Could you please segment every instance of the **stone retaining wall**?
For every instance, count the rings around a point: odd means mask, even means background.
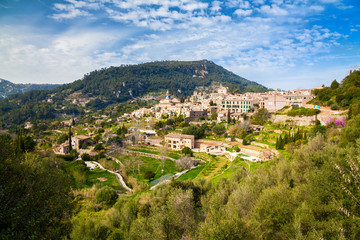
[[[299,126],[307,126],[313,124],[313,123],[315,120],[315,116],[299,116],[293,117],[285,115],[271,115],[270,121],[274,122],[275,123],[290,121],[292,122],[292,124]],[[347,115],[318,115],[317,118],[321,123],[323,125],[325,125],[326,122],[331,119],[335,119],[346,120]]]

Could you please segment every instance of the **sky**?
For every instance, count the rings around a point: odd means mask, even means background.
[[[17,83],[68,83],[82,78],[84,74],[105,67],[165,60],[180,60],[189,61],[208,59],[240,76],[274,89],[302,89],[328,85],[335,79],[341,81],[351,70],[360,68],[360,0],[229,0],[225,1],[185,0],[0,0],[0,78]]]

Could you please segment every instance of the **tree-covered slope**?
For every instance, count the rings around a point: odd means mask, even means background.
[[[33,90],[50,90],[59,86],[59,84],[16,84],[6,80],[2,79],[0,79],[0,99],[3,99],[13,94],[18,93],[22,93],[27,92]]]
[[[226,86],[230,87],[232,91],[240,92],[255,91],[260,92],[266,90],[266,88],[254,82],[242,78],[210,61],[204,60],[191,62],[177,61],[173,61],[153,62],[136,65],[129,65],[117,67],[112,67],[94,71],[84,76],[84,78],[75,82],[57,89],[57,91],[62,90],[70,90],[70,92],[80,91],[84,95],[89,97],[100,96],[110,101],[118,102],[146,94],[150,92],[156,92],[160,90],[169,90],[171,94],[180,95],[191,95],[196,86],[209,86],[213,83],[221,83]]]
[[[31,91],[24,94],[15,94],[6,99],[0,101],[0,121],[7,123],[21,123],[25,121],[37,119],[52,118],[59,114],[78,114],[84,110],[84,107],[79,105],[79,99],[88,104],[85,106],[92,109],[101,109],[111,104],[120,103],[134,98],[143,96],[149,93],[154,93],[168,90],[172,95],[183,96],[189,96],[194,91],[196,87],[205,86],[209,86],[216,83],[225,86],[229,86],[231,91],[241,93],[249,91],[253,91],[261,92],[266,90],[265,87],[254,82],[242,78],[210,61],[203,60],[201,61],[173,61],[153,62],[136,65],[125,65],[118,67],[112,67],[96,70],[86,75],[81,79],[69,84],[65,84],[49,91]]]
[[[338,83],[335,79],[330,86],[331,87],[326,87],[322,89],[317,89],[313,91],[316,97],[311,101],[315,104],[330,106],[334,110],[341,108],[345,109],[349,109],[349,118],[360,113],[360,107],[359,103],[360,99],[360,70],[354,70],[356,71],[351,71],[349,75],[345,77],[341,83]]]

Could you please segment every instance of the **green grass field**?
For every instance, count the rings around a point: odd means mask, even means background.
[[[90,171],[90,172],[87,178],[86,185],[89,187],[93,186],[95,184],[107,186],[109,186],[117,190],[119,190],[123,192],[125,192],[125,190],[119,183],[116,176],[113,174],[101,169],[97,168],[93,169],[95,170]],[[99,178],[103,178],[107,180],[105,181],[99,181]]]
[[[207,164],[202,164],[204,165],[198,166],[199,167],[193,169],[182,175],[177,179],[180,180],[184,180],[182,181],[188,180],[192,180],[197,178],[199,174],[204,168],[206,165]]]
[[[136,156],[118,155],[117,158],[121,160],[125,166],[128,166],[127,175],[135,177],[138,180],[144,182],[148,182],[148,180],[144,179],[144,175],[147,171],[151,171],[155,173],[154,179],[160,178],[161,176],[169,174],[174,174],[182,170],[177,169],[175,162],[167,159],[163,161],[159,159],[149,157],[141,156]],[[131,162],[135,162],[135,166],[132,165]],[[139,171],[137,162],[140,167],[140,173]],[[163,162],[164,164],[163,169],[162,166]],[[162,169],[164,170],[162,174]]]
[[[120,191],[125,192],[125,190],[119,183],[115,175],[104,170],[97,168],[90,170],[86,167],[82,161],[70,161],[65,163],[65,168],[74,179],[74,187],[78,189],[90,187],[96,184],[113,187],[115,189]],[[100,181],[101,178],[106,181]]]

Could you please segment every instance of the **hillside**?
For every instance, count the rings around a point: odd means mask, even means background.
[[[2,79],[0,79],[0,99],[3,99],[13,94],[18,93],[24,93],[33,90],[50,90],[59,86],[61,85],[57,84],[16,84],[6,80]]]
[[[341,83],[338,83],[335,79],[330,86],[331,87],[327,87],[320,89],[315,89],[314,93],[316,97],[312,101],[312,103],[325,106],[330,106],[332,110],[343,109],[349,109],[349,118],[356,115],[360,112],[359,99],[360,101],[360,70],[356,70],[354,71],[350,71],[350,74],[343,79]]]
[[[75,115],[82,113],[85,109],[90,110],[96,110],[101,109],[111,104],[121,103],[139,97],[152,93],[156,93],[169,90],[170,94],[177,96],[190,96],[196,87],[207,86],[214,84],[222,84],[229,87],[232,92],[237,92],[241,93],[251,91],[261,92],[267,90],[264,86],[240,77],[210,61],[203,60],[186,62],[180,61],[172,61],[154,62],[135,65],[123,65],[119,67],[114,67],[104,68],[84,75],[82,79],[69,84],[65,84],[49,91],[31,91],[24,94],[16,94],[0,102],[0,121],[7,123],[12,123],[19,124],[29,120],[49,119],[54,118],[60,114]]]
[[[188,62],[180,61],[173,61],[153,62],[136,65],[125,65],[118,67],[112,67],[96,70],[84,76],[84,78],[68,85],[65,85],[57,89],[57,92],[64,91],[69,94],[77,92],[82,97],[99,97],[103,100],[113,103],[120,102],[152,92],[156,92],[160,90],[169,90],[172,95],[185,96],[191,95],[196,87],[201,86],[209,86],[213,83],[221,83],[226,86],[229,86],[232,91],[241,93],[251,91],[264,91],[266,88],[254,82],[242,78],[210,61],[203,60],[201,61],[192,61]]]

